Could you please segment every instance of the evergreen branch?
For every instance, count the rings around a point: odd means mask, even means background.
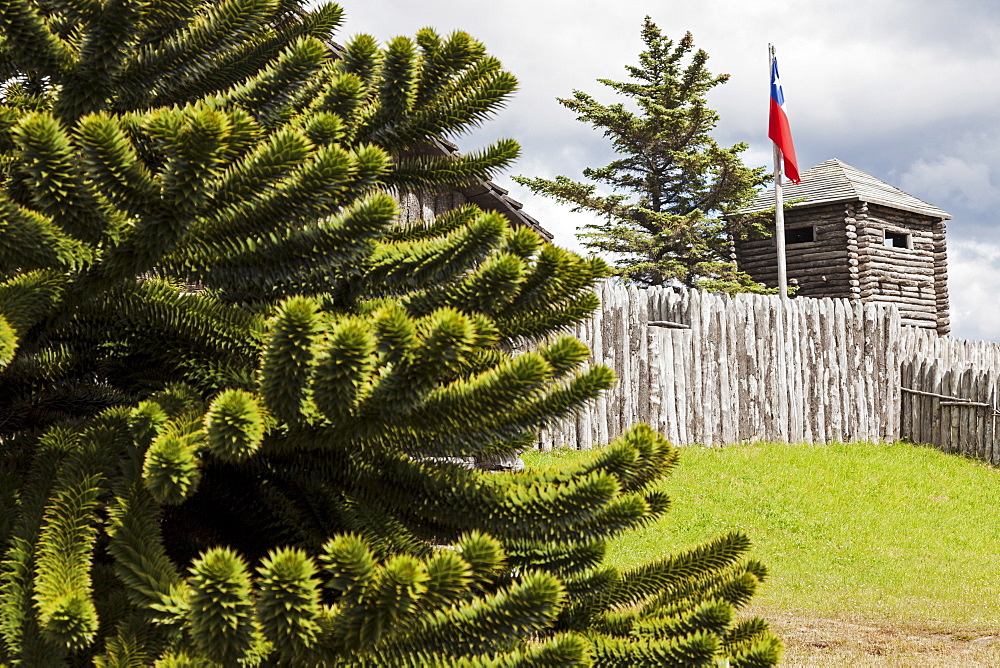
[[[348,319],[337,324],[328,336],[328,342],[318,360],[312,386],[313,397],[318,409],[335,424],[356,413],[371,391],[376,363],[376,339],[362,320]]]
[[[230,205],[213,215],[208,224],[201,227],[185,249],[167,261],[173,265],[193,263],[206,246],[210,249],[217,244],[239,248],[239,240],[233,238],[234,230],[240,230],[240,234],[273,234],[276,221],[312,222],[339,213],[341,209],[360,199],[383,174],[387,166],[385,154],[379,149],[367,146],[350,153],[334,145],[319,148],[309,159],[298,165],[283,182],[267,184],[263,192],[238,204]]]
[[[546,386],[552,375],[552,370],[543,357],[535,353],[525,353],[472,378],[463,378],[431,391],[421,405],[406,416],[406,424],[420,435],[415,448],[408,448],[409,455],[426,456],[432,453],[448,456],[471,450],[471,454],[478,454],[479,448],[489,445],[511,431],[519,432],[525,429],[521,414],[531,409],[526,408],[542,400]]]
[[[436,137],[454,135],[468,132],[470,128],[478,126],[501,108],[504,102],[515,90],[517,83],[513,75],[500,69],[500,62],[492,58],[484,58],[456,78],[449,72],[446,79],[435,86],[434,96],[427,98],[408,115],[401,115],[402,120],[379,127],[377,117],[368,121],[360,130],[363,136],[382,145],[401,146],[414,146]]]
[[[39,10],[35,8],[29,0],[7,0],[0,4],[0,15],[5,26],[4,37],[7,44],[4,55],[13,61],[21,70],[57,79],[61,78],[74,64],[76,56],[71,45],[53,31],[50,24]]]
[[[733,625],[734,609],[732,605],[723,601],[708,599],[693,603],[692,608],[670,618],[662,615],[638,621],[631,630],[631,636],[665,639],[702,632],[713,634],[720,637],[725,635]]]
[[[636,568],[619,576],[603,588],[592,588],[589,593],[581,592],[572,606],[566,609],[561,622],[571,629],[587,623],[597,614],[621,606],[638,604],[670,587],[689,579],[702,577],[730,566],[749,548],[749,542],[742,534],[731,533],[692,550]]]
[[[675,467],[679,458],[678,450],[669,443],[664,436],[656,432],[647,425],[637,424],[629,429],[588,462],[580,470],[581,474],[599,470],[614,474],[620,482],[624,491],[634,492],[642,490]]]
[[[92,263],[96,256],[93,247],[66,234],[49,218],[19,205],[0,194],[0,272],[7,274],[16,269],[30,270],[46,268],[69,270],[83,269]]]
[[[204,294],[188,294],[164,281],[151,279],[118,289],[81,307],[68,326],[82,327],[92,322],[106,323],[122,336],[130,348],[154,357],[158,354],[178,353],[183,350],[188,359],[234,366],[252,366],[255,352],[247,347],[246,337],[260,325],[260,319],[245,310],[221,303]],[[150,345],[159,346],[159,350],[149,350]]]
[[[596,664],[610,668],[627,668],[638,665],[698,666],[707,668],[717,665],[716,659],[719,648],[719,642],[716,635],[708,633],[698,633],[688,636],[662,641],[639,639],[616,639],[598,636],[591,639],[591,655]]]
[[[135,449],[120,462],[122,474],[113,487],[113,500],[109,505],[108,533],[111,539],[107,550],[115,558],[115,573],[125,586],[130,601],[146,614],[146,618],[162,624],[178,624],[186,610],[185,595],[180,574],[165,553],[163,538],[160,532],[160,511],[142,480],[142,449]],[[131,420],[133,432],[141,448],[153,438],[156,422],[163,422],[166,418],[155,404],[148,404],[134,411]]]
[[[436,31],[430,28],[425,28],[417,32],[416,40],[422,52],[421,63],[421,78],[416,106],[424,106],[429,100],[441,97],[441,89],[451,82],[450,74],[460,72],[482,61],[486,54],[484,45],[465,32],[455,31],[442,40]]]
[[[294,298],[284,302],[271,322],[260,372],[260,389],[268,410],[284,423],[297,424],[301,419],[307,397],[307,383],[311,373],[316,344],[321,331],[317,305],[314,301],[303,298]]]
[[[163,213],[158,210],[159,190],[148,168],[144,165],[121,124],[115,117],[105,114],[94,114],[82,118],[77,125],[76,142],[81,148],[87,174],[103,197],[130,218],[142,217],[157,218]],[[117,237],[111,240],[117,242]]]
[[[264,190],[272,189],[283,180],[289,178],[294,172],[312,153],[314,149],[309,140],[294,128],[283,127],[268,135],[263,137],[253,146],[251,151],[226,170],[220,178],[215,190],[215,200],[220,205],[234,205],[252,197]]]
[[[386,458],[379,462],[380,470],[371,470],[367,464],[357,472],[358,495],[365,490],[365,498],[377,499],[387,512],[414,525],[422,517],[431,517],[436,525],[457,533],[475,528],[502,536],[516,522],[521,536],[526,539],[547,540],[564,536],[567,528],[578,526],[598,513],[616,497],[617,483],[612,476],[592,475],[560,486],[548,485],[524,486],[473,480],[462,480],[446,467],[399,458]],[[457,516],[438,517],[424,514],[433,507],[490,509],[477,518],[478,526],[470,526],[468,518]],[[410,490],[414,484],[419,484],[420,495],[404,491],[390,498],[384,493],[385,488]]]
[[[248,111],[264,126],[272,126],[288,114],[290,108],[300,97],[313,80],[323,69],[329,57],[328,49],[317,39],[312,37],[303,37],[292,44],[261,72],[247,82],[225,93],[220,100],[224,103],[233,102],[241,105]]]
[[[380,70],[376,89],[377,111],[367,121],[367,127],[378,127],[386,123],[395,123],[397,119],[408,117],[413,108],[417,94],[417,86],[419,81],[417,52],[413,41],[404,37],[396,37],[389,42],[380,59]],[[363,130],[358,136],[366,141],[372,141],[372,134]]]
[[[55,221],[63,231],[82,242],[94,244],[101,240],[102,233],[107,224],[96,194],[72,154],[70,139],[55,118],[47,114],[35,114],[23,120],[16,129],[14,135],[20,149],[19,162],[37,211]]]
[[[730,665],[736,668],[761,668],[775,665],[780,661],[782,650],[782,644],[779,638],[769,633],[765,632],[758,637],[740,644],[731,649]]]
[[[345,127],[345,139],[354,140],[359,119],[364,112],[367,99],[366,82],[355,72],[338,72],[326,79],[326,84],[315,100],[315,110],[334,114],[343,120]]]
[[[440,309],[423,318],[412,320],[398,311],[388,310],[381,316],[382,346],[391,347],[394,340],[402,344],[398,351],[402,358],[392,366],[388,365],[359,411],[362,420],[377,414],[390,424],[403,420],[424,400],[423,394],[439,384],[439,375],[455,373],[463,364],[478,342],[479,335],[476,320],[451,309]]]
[[[502,319],[508,316],[521,316],[528,313],[552,311],[590,293],[596,280],[605,276],[608,271],[607,265],[600,259],[586,259],[550,244],[545,244],[531,265],[520,292],[515,300],[496,312],[497,319]]]
[[[359,34],[352,38],[347,44],[342,55],[342,61],[341,71],[346,74],[353,75],[352,79],[362,82],[362,89],[366,95],[370,92],[373,84],[377,78],[376,73],[379,69],[384,55],[378,46],[377,42],[371,35]]]
[[[432,622],[399,639],[385,643],[379,650],[379,655],[385,660],[418,652],[439,653],[453,657],[489,651],[527,633],[542,629],[552,623],[563,602],[563,595],[559,581],[551,575],[540,572],[526,574],[510,588],[485,598],[480,602],[466,604],[446,613],[438,613]]]
[[[247,656],[252,647],[255,625],[252,614],[253,608],[250,579],[245,562],[231,550],[224,548],[216,548],[208,551],[195,561],[189,569],[188,585],[190,589],[189,597],[188,626],[193,641],[200,654],[221,665],[233,665]]]
[[[29,331],[40,322],[51,316],[60,305],[67,283],[66,277],[54,271],[44,270],[23,273],[0,285],[0,315],[13,331],[9,334],[10,342],[5,345],[5,349],[0,366],[4,366],[10,362],[15,348],[26,339]]]
[[[80,37],[77,59],[61,88],[53,112],[59,117],[68,121],[78,118],[88,113],[104,109],[108,103],[108,90],[116,88],[117,80],[130,55],[139,44],[139,34],[141,30],[141,6],[126,0],[113,0],[109,2],[82,2],[78,1],[80,14],[87,17],[81,23],[85,26]],[[115,40],[108,40],[107,35],[115,35]]]
[[[217,63],[230,52],[238,49],[248,40],[252,40],[273,15],[278,0],[224,0],[218,3],[206,3],[207,11],[194,15],[190,24],[171,36],[155,44],[144,45],[132,57],[121,77],[136,87],[149,86],[148,100],[152,101],[159,97],[168,95],[173,87],[189,78],[197,78],[214,69]]]
[[[123,440],[124,420],[122,411],[104,413],[84,435],[80,446],[70,453],[60,470],[51,490],[36,548],[34,588],[34,598],[38,612],[38,622],[47,640],[71,649],[79,650],[91,644],[98,630],[97,612],[93,600],[92,582],[90,573],[97,532],[94,510],[98,504],[98,497],[107,486],[110,464],[117,455]]]
[[[480,151],[464,155],[433,156],[417,155],[402,155],[397,158],[395,167],[386,179],[386,183],[399,188],[435,188],[445,186],[455,187],[479,180],[488,180],[499,171],[509,166],[519,155],[520,149],[516,141],[507,139],[499,141]]]
[[[387,251],[381,246],[377,248],[375,257],[380,257],[383,252],[391,252],[392,244],[404,242],[429,241],[436,240],[440,237],[447,237],[461,228],[474,222],[484,212],[474,205],[467,204],[437,215],[433,220],[426,220],[420,219],[405,223],[399,220],[397,225],[385,232],[384,239],[384,245]],[[403,191],[395,191],[392,196],[399,201],[403,201],[410,195],[416,194]],[[408,255],[400,252],[395,259],[400,262],[408,260]]]
[[[382,194],[374,194],[353,204],[339,215],[320,219],[298,228],[289,228],[266,236],[229,239],[228,247],[216,248],[216,260],[213,266],[194,271],[179,267],[168,267],[171,271],[211,288],[238,294],[250,294],[252,287],[298,285],[300,293],[305,293],[317,272],[342,281],[352,274],[359,273],[375,239],[389,226],[396,211],[395,202]]]
[[[377,286],[388,293],[450,282],[457,276],[461,276],[483,261],[507,231],[509,224],[498,214],[482,214],[475,209],[469,208],[442,221],[442,226],[458,228],[446,235],[439,234],[429,239],[420,238],[379,245],[372,255],[372,266],[366,277],[366,285]],[[447,299],[425,299],[426,305],[416,311],[426,312],[447,304]]]
[[[258,624],[265,639],[271,643],[279,657],[287,662],[304,661],[315,644],[319,630],[319,585],[314,564],[303,551],[287,548],[270,553],[258,569],[258,592],[255,604]]]
[[[259,447],[264,433],[264,417],[255,396],[239,390],[229,390],[214,398],[204,419],[205,446],[214,456],[231,461],[240,461],[253,455]]]
[[[294,42],[303,38],[316,39],[326,44],[331,41],[333,32],[342,20],[343,12],[339,6],[331,4],[317,6],[311,13],[305,12],[298,0],[281,0],[274,16],[269,22],[269,28],[255,33],[253,38],[229,50],[213,62],[214,68],[206,68],[200,77],[178,79],[174,94],[179,99],[194,99],[201,96],[213,97],[219,91],[232,90],[240,87],[266,69]],[[319,75],[315,84],[322,86],[327,77]]]
[[[0,567],[0,629],[8,654],[35,665],[63,661],[67,647],[53,645],[44,641],[33,598],[35,572],[37,561],[36,546],[44,526],[44,518],[50,491],[55,483],[62,464],[79,446],[79,435],[68,430],[56,428],[49,431],[41,437],[29,471],[25,477],[26,486],[20,501],[21,508]]]
[[[531,339],[543,336],[554,331],[564,330],[585,320],[600,306],[600,299],[591,292],[580,295],[562,299],[557,303],[542,307],[537,307],[518,314],[494,316],[494,322],[503,335],[508,338],[523,337]]]
[[[565,532],[565,538],[536,541],[522,538],[514,527],[508,534],[503,536],[505,548],[508,554],[508,562],[513,569],[526,568],[530,565],[555,573],[564,580],[564,586],[569,584],[572,578],[597,568],[607,555],[607,541],[599,539],[580,539],[570,530]],[[567,592],[573,594],[568,585]]]
[[[408,305],[417,312],[427,311],[429,305],[428,300],[435,308],[448,307],[467,313],[490,313],[510,305],[518,296],[528,268],[525,261],[513,255],[497,252],[487,259],[458,283],[436,294],[424,294],[425,299],[414,298],[410,300]]]
[[[195,493],[201,478],[201,462],[198,454],[204,443],[204,435],[199,421],[190,416],[169,423],[165,429],[153,439],[145,453],[142,475],[146,488],[157,502],[164,505],[178,505]]]

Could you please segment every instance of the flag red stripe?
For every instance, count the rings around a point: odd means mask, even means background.
[[[783,109],[772,97],[770,103],[769,123],[768,136],[778,147],[781,151],[784,159],[784,174],[791,182],[796,183],[800,182],[796,156],[788,119]]]

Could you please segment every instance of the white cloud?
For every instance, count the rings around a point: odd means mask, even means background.
[[[997,303],[997,295],[1000,284],[1000,244],[960,241],[949,243],[949,292],[952,326],[952,334],[957,337],[973,340],[1000,341],[1000,310]]]
[[[985,212],[995,209],[1000,203],[1000,190],[991,181],[991,167],[984,163],[971,163],[956,157],[941,157],[932,161],[918,160],[901,176],[900,187],[908,192],[920,192],[922,198],[931,198],[945,206],[949,203],[954,203],[978,212]]]

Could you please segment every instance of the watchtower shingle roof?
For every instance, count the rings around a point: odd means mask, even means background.
[[[862,201],[907,211],[939,219],[951,219],[950,214],[883,181],[837,159],[830,159],[803,172],[799,184],[785,183],[782,187],[785,200],[801,200],[791,206],[795,208],[842,202]],[[774,188],[759,194],[750,205],[736,213],[752,213],[774,208]]]

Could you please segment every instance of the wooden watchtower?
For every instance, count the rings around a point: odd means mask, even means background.
[[[940,335],[950,331],[945,230],[949,214],[839,160],[831,159],[802,173],[800,184],[783,184],[785,202],[793,202],[784,215],[788,282],[799,287],[796,297],[836,297],[897,304],[904,324],[937,330]],[[777,284],[776,246],[771,221],[771,238],[750,238],[734,241],[734,257],[739,268],[758,281],[774,288]],[[761,194],[751,205],[734,215],[761,213],[774,207],[774,189]]]

